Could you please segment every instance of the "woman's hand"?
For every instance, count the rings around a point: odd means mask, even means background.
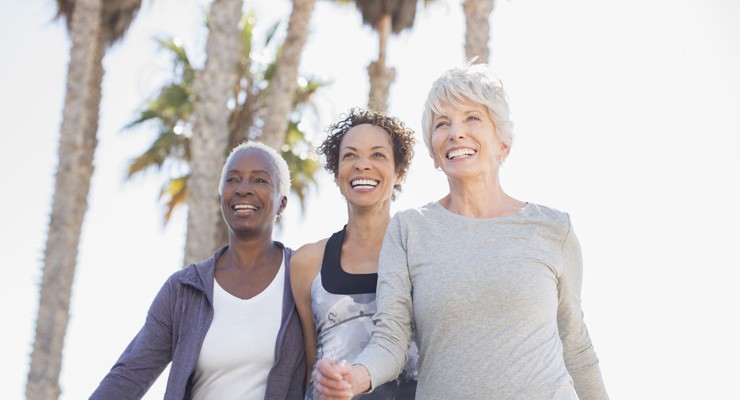
[[[318,399],[325,400],[343,400],[352,398],[353,394],[351,382],[352,376],[351,366],[344,360],[338,361],[332,359],[324,358],[317,362],[316,367],[313,372],[314,394]]]
[[[338,361],[325,358],[318,362],[313,372],[314,391],[314,395],[321,400],[343,400],[350,399],[357,393],[362,393],[366,391],[370,388],[370,383],[369,374],[364,366],[359,365],[351,366],[344,360]]]

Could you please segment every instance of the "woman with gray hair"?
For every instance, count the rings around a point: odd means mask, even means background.
[[[424,141],[436,167],[446,175],[450,191],[446,196],[416,209],[399,212],[390,221],[379,260],[376,323],[368,346],[350,362],[325,359],[318,362],[313,375],[320,398],[351,398],[395,377],[403,365],[412,329],[417,329],[420,357],[416,399],[515,399],[600,400],[608,398],[581,308],[582,256],[568,213],[510,197],[501,186],[499,171],[512,147],[513,137],[508,105],[502,85],[482,63],[448,70],[433,84],[424,107],[422,121]]]
[[[258,142],[246,142],[233,149],[223,167],[219,187],[222,214],[228,228],[228,245],[218,249],[210,259],[188,266],[172,275],[163,286],[151,306],[144,325],[90,398],[95,400],[124,399],[141,399],[170,361],[171,365],[164,400],[203,399],[302,399],[305,374],[305,354],[299,318],[292,295],[290,280],[290,261],[292,250],[273,240],[272,233],[275,220],[285,208],[290,187],[290,177],[287,163],[276,151]]]

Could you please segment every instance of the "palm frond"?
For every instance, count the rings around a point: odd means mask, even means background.
[[[169,181],[163,188],[159,199],[165,200],[165,206],[164,223],[166,224],[170,219],[175,209],[180,206],[186,204],[189,192],[187,184],[188,175],[176,177],[169,180]]]
[[[264,44],[266,48],[267,47],[271,44],[272,41],[275,37],[275,35],[281,23],[279,20],[278,22],[276,22],[267,30]]]
[[[157,43],[172,54],[173,66],[173,76],[171,81],[160,88],[131,122],[126,125],[127,129],[146,123],[153,123],[159,126],[159,134],[146,151],[132,160],[128,169],[128,177],[153,169],[169,177],[160,194],[165,208],[164,219],[166,224],[176,208],[186,203],[188,194],[187,180],[189,175],[182,172],[188,170],[190,151],[188,128],[192,122],[192,106],[194,101],[193,82],[196,71],[191,65],[186,51],[176,38],[156,38]],[[252,12],[243,16],[241,38],[244,50],[239,69],[239,76],[233,87],[233,106],[229,122],[231,148],[242,141],[256,138],[260,133],[266,111],[271,79],[274,75],[276,61],[279,57],[282,45],[269,50],[281,22],[271,25],[266,33],[263,50],[254,47],[256,20]],[[319,185],[314,176],[320,168],[320,163],[313,149],[309,133],[302,131],[300,122],[308,112],[319,115],[311,100],[314,94],[330,83],[314,79],[299,78],[300,82],[294,94],[291,116],[282,153],[289,165],[292,177],[292,191],[299,199],[303,211],[310,191]]]
[[[168,160],[183,162],[187,161],[186,157],[187,151],[188,139],[183,135],[175,133],[174,129],[162,131],[157,138],[144,153],[134,158],[129,164],[127,175],[127,179],[133,176],[152,169],[160,170]]]

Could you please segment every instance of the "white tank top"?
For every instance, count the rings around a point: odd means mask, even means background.
[[[275,346],[281,320],[284,283],[284,259],[275,277],[265,290],[250,299],[241,299],[232,295],[222,288],[214,278],[214,316],[203,343],[197,361],[193,379],[192,400],[264,399],[268,374],[275,362]]]

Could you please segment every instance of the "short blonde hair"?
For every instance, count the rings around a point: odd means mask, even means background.
[[[227,171],[227,166],[234,156],[239,153],[248,149],[255,149],[264,152],[272,161],[275,167],[278,177],[278,192],[280,196],[287,197],[290,191],[291,184],[289,168],[284,158],[274,149],[260,142],[254,141],[247,141],[233,148],[226,160],[223,166],[218,189],[219,195],[223,195],[224,178]]]
[[[509,148],[514,144],[513,123],[510,118],[508,101],[501,82],[493,73],[487,64],[480,63],[476,64],[471,61],[464,66],[452,68],[442,74],[433,84],[428,94],[422,113],[422,131],[425,144],[431,155],[432,152],[431,143],[434,114],[441,114],[442,103],[449,103],[458,107],[465,101],[473,101],[486,107],[495,127],[495,133],[502,142]]]

